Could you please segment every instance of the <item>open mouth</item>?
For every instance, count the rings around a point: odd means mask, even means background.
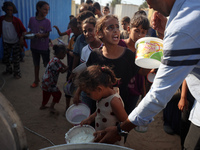
[[[114,35],[113,39],[116,40],[120,39],[119,38],[119,36],[118,35]]]

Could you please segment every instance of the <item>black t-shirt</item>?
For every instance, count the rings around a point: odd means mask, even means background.
[[[97,49],[92,51],[86,64],[87,64],[87,66],[93,65],[108,66],[113,70],[117,78],[121,78],[119,87],[120,91],[120,96],[121,96],[123,100],[125,105],[126,105],[127,96],[128,92],[128,84],[131,78],[137,74],[140,68],[135,64],[135,53],[134,53],[130,50],[126,48],[124,52],[119,58],[115,59],[110,59],[103,56],[102,51],[102,50]]]

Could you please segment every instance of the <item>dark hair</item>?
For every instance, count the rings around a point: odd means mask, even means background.
[[[78,19],[74,18],[70,20],[69,25],[72,26],[77,27],[77,20]]]
[[[150,26],[150,25],[149,21],[147,17],[143,15],[135,15],[132,19],[130,24],[130,28],[136,27],[140,27],[138,26],[142,25],[142,27],[144,30],[148,30]]]
[[[101,11],[101,7],[99,3],[97,2],[96,2],[92,5],[95,9],[99,9],[97,10]]]
[[[83,11],[80,11],[80,9],[82,6],[85,12],[87,9],[88,11],[89,5],[85,3],[82,3],[79,9],[79,13],[82,13]]]
[[[134,16],[137,15],[143,15],[147,16],[146,12],[144,10],[140,10],[136,12],[135,12]]]
[[[36,5],[36,16],[37,16],[39,12],[38,13],[38,8],[42,8],[45,4],[50,5],[45,1],[38,1]]]
[[[86,19],[86,18],[93,17],[95,18],[94,14],[90,11],[86,10],[88,11],[85,11],[81,13],[77,16],[77,20],[81,20],[82,21]]]
[[[106,6],[102,9],[106,9],[110,10],[108,6]]]
[[[66,47],[63,45],[55,45],[53,46],[54,54],[55,56],[59,54],[61,52],[66,52]]]
[[[18,12],[15,5],[13,5],[15,4],[9,1],[8,2],[4,2],[2,8],[2,9],[5,13],[7,10],[8,5],[9,6],[13,7],[13,14],[18,13]]]
[[[74,83],[82,89],[94,90],[100,85],[102,85],[106,87],[111,87],[112,89],[113,85],[117,82],[117,79],[113,71],[107,66],[102,67],[98,65],[94,65],[90,66],[79,75]]]
[[[91,0],[86,0],[87,5],[88,4],[93,3],[93,1]]]
[[[96,19],[94,17],[90,17],[86,19],[82,22],[82,25],[87,23],[92,24],[95,28],[96,23]]]
[[[126,16],[122,18],[121,22],[127,22],[129,25],[130,21],[130,18],[127,16]]]

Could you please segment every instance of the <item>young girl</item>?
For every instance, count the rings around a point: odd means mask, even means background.
[[[4,2],[2,8],[2,10],[6,13],[5,15],[0,17],[0,38],[2,34],[4,53],[4,60],[6,64],[6,69],[3,73],[4,75],[11,74],[14,72],[14,77],[17,79],[21,78],[20,65],[20,60],[21,46],[22,48],[25,43],[25,47],[27,47],[26,43],[24,40],[22,35],[26,32],[26,30],[20,19],[12,15],[18,12],[15,6],[12,2]],[[14,70],[12,68],[10,60],[11,54],[12,54]]]
[[[49,5],[47,2],[43,1],[38,1],[37,5],[36,3],[36,8],[37,12],[36,13],[36,17],[32,17],[30,18],[28,27],[30,28],[30,33],[34,33],[35,34],[35,38],[33,39],[31,39],[31,48],[34,66],[34,69],[35,79],[32,85],[30,86],[33,88],[37,87],[40,81],[39,76],[40,60],[40,56],[42,56],[44,67],[46,67],[50,59],[49,44],[49,33],[51,30],[51,24],[49,20],[45,18],[48,13],[49,9]]]
[[[147,33],[150,26],[149,23],[148,19],[146,16],[140,14],[136,15],[131,19],[130,26],[128,26],[127,30],[129,34],[129,38],[127,39],[122,40],[121,43],[118,44],[128,48],[129,49],[134,52],[136,51],[135,46],[136,41],[141,38],[145,37]],[[145,83],[145,79],[143,75],[137,74],[136,76],[132,77],[128,85],[128,93],[129,91],[128,97],[128,101],[131,101],[132,103],[131,108],[130,106],[127,113],[129,114],[136,105],[140,95],[145,96],[146,92]]]
[[[121,79],[119,85],[119,92],[124,102],[125,108],[125,111],[129,105],[131,105],[129,101],[127,100],[128,88],[128,84],[131,78],[132,77],[138,73],[138,71],[142,74],[146,74],[148,73],[144,70],[140,70],[140,69],[135,63],[135,53],[126,48],[122,47],[118,45],[120,38],[120,34],[118,18],[112,15],[102,16],[99,20],[98,19],[95,27],[96,29],[97,36],[104,44],[104,46],[99,50],[93,50],[90,54],[89,58],[87,62],[87,66],[98,64],[102,66],[106,65],[107,66],[111,67],[114,72],[116,76],[116,77]],[[74,96],[74,103],[78,103],[79,102],[80,88],[76,91],[76,96]],[[95,108],[95,104],[94,106],[90,106],[91,109]],[[87,103],[88,105],[92,102],[88,101]]]
[[[50,60],[46,68],[46,70],[43,76],[42,81],[42,87],[41,85],[43,92],[43,99],[42,104],[40,108],[40,109],[44,109],[47,108],[46,105],[48,102],[51,95],[53,96],[53,100],[50,106],[50,111],[54,113],[55,111],[54,107],[56,103],[58,103],[60,99],[62,94],[56,85],[58,80],[59,74],[60,72],[63,73],[67,71],[68,67],[61,62],[61,59],[65,59],[64,58],[66,55],[66,49],[64,45],[54,45],[53,48],[55,52],[54,53],[55,56]]]
[[[113,85],[117,82],[115,75],[112,70],[108,67],[104,66],[105,67],[102,67],[98,65],[93,65],[89,67],[78,76],[77,81],[78,86],[91,98],[95,101],[96,101],[96,104],[97,108],[95,112],[86,119],[81,122],[81,125],[86,124],[91,124],[95,119],[95,127],[96,131],[102,130],[106,128],[106,127],[113,126],[117,125],[118,123],[124,121],[128,116],[124,108],[124,105],[122,100],[119,94],[113,89]],[[122,139],[120,143],[118,142],[119,145],[123,144],[123,140]]]
[[[103,44],[97,37],[95,33],[95,31],[96,19],[93,17],[92,17],[85,19],[82,23],[82,30],[85,37],[85,41],[89,44],[84,47],[83,48],[81,53],[81,57],[80,60],[82,63],[87,61],[91,52],[94,48],[100,48],[104,45]]]

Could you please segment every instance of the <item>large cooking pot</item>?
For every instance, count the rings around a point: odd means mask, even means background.
[[[27,144],[26,138],[23,126],[16,112],[10,102],[4,97],[2,93],[0,93],[0,149],[3,150],[24,150],[28,149]]]
[[[121,146],[109,144],[97,143],[82,143],[78,144],[66,144],[54,146],[41,149],[39,150],[133,150],[133,149]]]

